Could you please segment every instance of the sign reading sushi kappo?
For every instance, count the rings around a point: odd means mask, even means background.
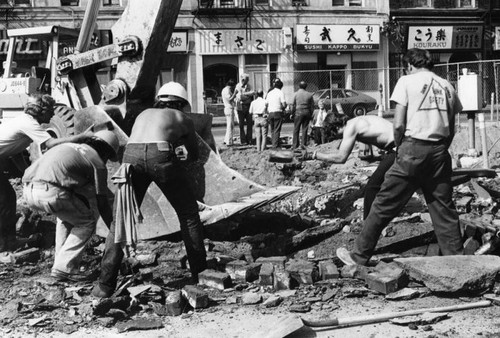
[[[348,50],[378,50],[380,41],[380,25],[296,25],[296,48],[300,51],[326,51],[333,50],[337,51]]]

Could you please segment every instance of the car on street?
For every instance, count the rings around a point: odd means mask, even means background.
[[[333,88],[331,89],[320,89],[313,94],[315,109],[318,109],[318,103],[320,100],[324,100],[326,110],[332,110],[332,104],[334,108],[338,102],[341,105],[343,112],[350,118],[363,115],[377,108],[377,101],[370,96],[355,90],[340,88]],[[338,111],[335,108],[334,111]]]

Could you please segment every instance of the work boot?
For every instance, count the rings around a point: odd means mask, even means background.
[[[101,287],[99,283],[96,283],[91,293],[91,295],[97,298],[108,298],[112,296],[113,292],[112,290],[105,290],[102,288]]]
[[[343,247],[341,247],[336,250],[336,254],[339,259],[346,265],[357,265],[357,264],[352,257],[350,251]]]
[[[51,277],[52,277],[58,281],[62,281],[83,282],[87,282],[91,280],[91,276],[89,275],[77,273],[73,273],[73,274],[54,269],[51,273]]]

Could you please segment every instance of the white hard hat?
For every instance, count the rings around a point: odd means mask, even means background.
[[[159,90],[157,94],[157,99],[161,101],[172,101],[176,99],[171,97],[173,96],[182,99],[188,103],[189,103],[186,89],[180,84],[176,82],[171,81],[163,85]]]
[[[112,158],[116,158],[119,148],[119,142],[118,138],[112,131],[108,130],[102,130],[95,133],[94,136],[100,139],[106,143],[110,146],[114,153],[112,157]]]

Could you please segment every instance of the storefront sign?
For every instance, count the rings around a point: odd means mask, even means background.
[[[251,31],[241,30],[198,30],[200,40],[199,47],[199,54],[260,54],[281,53],[283,49],[283,33],[281,29],[272,29],[264,30],[252,29]]]
[[[297,50],[308,51],[326,51],[330,50],[339,51],[347,51],[378,50],[380,41],[380,29],[378,25],[297,25],[296,31],[297,43]]]
[[[440,49],[462,49],[477,50],[482,48],[482,26],[410,26],[408,34],[408,48],[419,48],[433,50]]]
[[[40,44],[38,39],[30,38],[22,39],[17,40],[16,45],[16,54],[21,55],[38,55],[42,54],[42,50],[40,48]],[[0,39],[0,55],[6,55],[8,51],[9,43],[9,39]]]
[[[495,34],[494,50],[500,50],[500,26],[496,26],[494,36]]]
[[[169,43],[167,48],[167,52],[187,52],[188,50],[188,37],[187,32],[173,32]]]

